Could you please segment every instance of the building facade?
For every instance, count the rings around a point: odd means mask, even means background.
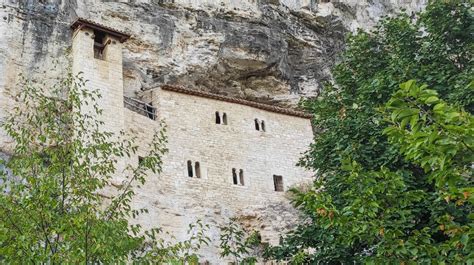
[[[296,166],[301,154],[307,150],[313,136],[309,114],[244,100],[191,90],[182,87],[166,86],[151,89],[136,98],[128,98],[123,96],[122,63],[122,43],[130,36],[87,20],[80,19],[73,24],[73,72],[82,74],[91,89],[98,89],[103,96],[98,103],[105,110],[100,118],[104,123],[104,130],[115,132],[125,131],[139,138],[139,152],[132,163],[139,163],[140,154],[146,154],[155,131],[160,130],[162,120],[166,125],[169,151],[163,158],[163,169],[160,175],[150,175],[145,186],[139,189],[133,203],[135,208],[147,208],[150,213],[139,216],[138,222],[146,228],[160,227],[180,240],[187,239],[187,226],[197,220],[210,225],[209,237],[212,243],[201,251],[202,258],[218,265],[221,261],[219,257],[219,226],[223,225],[232,217],[237,217],[247,228],[259,230],[262,240],[274,244],[278,243],[279,235],[290,227],[297,220],[297,214],[290,205],[285,192],[290,187],[311,181],[313,173]],[[116,181],[121,181],[119,176]]]

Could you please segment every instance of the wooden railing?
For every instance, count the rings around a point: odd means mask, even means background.
[[[136,99],[124,96],[124,107],[125,107],[133,111],[149,118],[153,120],[156,120],[156,108],[151,105]]]

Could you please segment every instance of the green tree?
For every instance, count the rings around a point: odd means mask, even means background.
[[[460,263],[472,258],[472,249],[465,247],[472,243],[471,189],[472,181],[472,118],[474,93],[473,70],[473,7],[469,1],[431,1],[424,12],[417,15],[417,19],[404,15],[385,19],[371,32],[361,32],[349,37],[346,50],[333,72],[335,82],[326,86],[320,98],[303,103],[315,115],[314,125],[317,130],[314,142],[302,160],[301,165],[319,172],[318,180],[309,192],[295,191],[295,203],[305,214],[308,220],[284,238],[280,246],[268,249],[267,255],[279,259],[292,259],[296,262],[345,263],[387,262],[392,263],[437,262]],[[444,101],[440,106],[447,115],[465,117],[455,123],[428,112],[436,100]],[[409,129],[415,127],[434,138],[430,145]],[[430,94],[429,102],[414,104],[416,100],[427,100],[426,95],[411,95],[405,91],[412,89]],[[421,88],[412,82],[403,85],[400,90],[400,84],[412,78],[427,84],[432,90]],[[424,120],[437,120],[438,126]],[[434,134],[444,139],[437,141]]]
[[[227,224],[220,227],[221,232],[220,239],[221,257],[231,257],[236,264],[256,264],[261,255],[262,249],[264,249],[266,245],[261,242],[261,236],[258,231],[253,231],[250,233],[242,229],[238,222],[238,218],[231,218]]]
[[[436,200],[442,207],[431,207],[433,221],[439,226],[435,228],[431,227],[431,231],[425,230],[427,240],[434,234],[440,237],[438,241],[436,237],[430,240],[432,249],[429,253],[433,260],[444,261],[452,263],[474,262],[474,195],[474,116],[460,108],[448,104],[443,100],[439,98],[439,94],[425,85],[419,86],[412,80],[401,85],[401,89],[397,91],[386,105],[390,115],[391,125],[383,131],[388,137],[390,142],[397,147],[407,160],[415,163],[423,169],[427,182],[434,183],[434,191]],[[422,244],[412,247],[417,248]]]
[[[190,227],[190,238],[186,241],[173,244],[159,238],[160,229],[143,230],[138,224],[130,224],[130,220],[147,211],[146,209],[133,209],[131,203],[136,189],[145,184],[147,173],[161,173],[162,157],[166,150],[165,126],[155,134],[148,153],[138,165],[127,164],[123,172],[117,172],[118,163],[136,155],[137,147],[135,138],[122,132],[118,135],[102,130],[104,123],[96,119],[102,112],[97,103],[100,92],[88,90],[84,79],[69,75],[50,87],[33,83],[23,78],[15,109],[1,126],[14,142],[13,152],[9,160],[0,162],[7,170],[0,171],[0,262],[10,263],[95,264],[100,263],[105,264],[124,263],[129,261],[150,262],[175,261],[197,261],[197,256],[191,252],[203,244],[208,244],[203,232],[207,229],[200,222]],[[126,179],[118,189],[113,189],[111,181],[118,173]],[[86,101],[91,112],[84,112]]]

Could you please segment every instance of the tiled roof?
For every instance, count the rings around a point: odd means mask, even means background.
[[[123,42],[127,40],[131,35],[115,29],[90,20],[82,18],[78,18],[71,24],[71,28],[75,29],[81,26],[105,32],[109,34],[118,38],[119,38],[120,42]]]
[[[166,85],[160,87],[164,90],[176,92],[185,94],[207,98],[228,102],[244,105],[264,110],[277,113],[293,116],[304,118],[312,118],[313,115],[305,112],[273,106],[274,105],[265,104],[233,97],[219,95],[211,93],[193,90],[178,86]]]

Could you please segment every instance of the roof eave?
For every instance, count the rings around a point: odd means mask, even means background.
[[[278,107],[271,105],[263,103],[237,98],[219,95],[201,91],[193,90],[178,86],[170,85],[162,85],[161,89],[174,92],[180,93],[217,100],[248,106],[260,109],[271,112],[292,116],[309,119],[313,118],[312,114],[300,111]]]
[[[82,18],[77,18],[71,25],[71,29],[75,29],[79,27],[85,27],[90,28],[94,30],[98,30],[106,33],[117,38],[122,43],[124,42],[131,37],[131,35],[106,26],[93,21]]]

